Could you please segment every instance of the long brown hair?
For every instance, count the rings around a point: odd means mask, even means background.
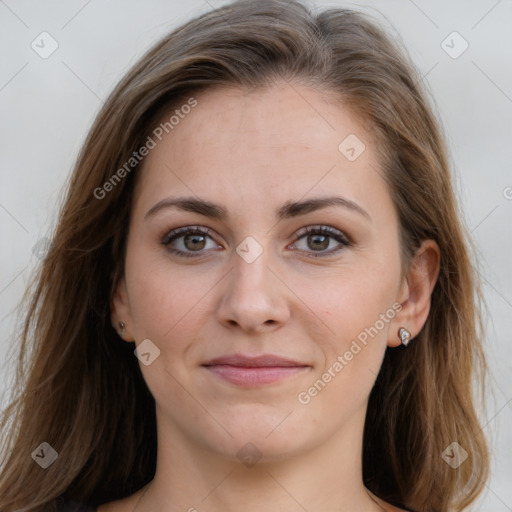
[[[165,114],[200,90],[219,85],[236,85],[248,88],[268,86],[278,79],[304,84],[332,94],[351,107],[376,135],[382,173],[387,182],[400,219],[402,265],[407,266],[422,239],[435,239],[441,250],[440,274],[432,295],[431,311],[422,331],[406,350],[388,350],[370,397],[364,433],[363,478],[365,485],[380,498],[420,512],[464,510],[482,491],[489,474],[489,450],[476,414],[473,378],[484,397],[487,368],[483,348],[479,282],[470,261],[470,241],[456,202],[444,136],[418,76],[405,51],[371,17],[346,9],[331,9],[315,14],[294,0],[241,0],[200,16],[170,33],[149,50],[118,84],[99,113],[78,156],[49,249],[26,296],[27,309],[19,339],[19,358],[13,397],[0,422],[3,437],[0,473],[0,511],[53,510],[58,499],[71,499],[97,505],[133,494],[153,478],[156,465],[156,425],[154,400],[143,379],[132,345],[122,341],[110,324],[110,295],[123,273],[126,235],[135,181],[140,165],[125,167],[131,156],[142,146]],[[58,451],[58,460],[44,470],[31,459],[31,454],[43,441]],[[454,470],[440,455],[455,440],[468,454],[468,459]],[[112,176],[125,165],[121,180]]]

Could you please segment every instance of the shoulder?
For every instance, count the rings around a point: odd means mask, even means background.
[[[408,509],[402,508],[397,507],[390,504],[387,504],[388,508],[385,510],[388,512],[415,512],[413,511]]]
[[[408,509],[397,507],[388,503],[386,503],[386,512],[413,512],[413,511]]]
[[[414,511],[407,509],[398,507],[386,502],[382,501],[380,504],[382,505],[383,509],[387,512],[414,512]]]
[[[132,512],[142,495],[147,489],[148,484],[135,493],[125,498],[114,501],[100,505],[97,509],[93,509],[93,511],[87,510],[83,512]]]
[[[411,510],[399,507],[387,502],[384,500],[378,497],[374,494],[370,492],[371,497],[381,506],[384,511],[389,512],[414,512]]]

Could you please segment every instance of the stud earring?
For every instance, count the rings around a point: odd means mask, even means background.
[[[121,331],[123,334],[127,331],[126,330],[124,322],[119,322],[119,325],[121,329]]]
[[[402,345],[407,346],[411,340],[411,332],[409,331],[405,328],[400,328],[398,332],[398,337],[400,338]]]

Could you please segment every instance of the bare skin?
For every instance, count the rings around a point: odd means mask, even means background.
[[[127,498],[109,503],[98,507],[98,512],[138,512],[142,510],[143,503],[141,503],[144,493],[149,490],[150,484],[148,484]],[[368,493],[371,497],[381,508],[376,510],[388,512],[406,512],[405,510],[392,505],[379,498],[368,490]],[[172,510],[172,508],[168,508],[164,510]]]
[[[439,249],[434,241],[424,241],[409,272],[402,276],[399,252],[398,217],[380,172],[374,145],[358,120],[342,105],[329,103],[319,91],[284,83],[254,93],[229,87],[197,94],[198,105],[147,155],[134,198],[129,229],[125,274],[112,298],[112,322],[117,330],[121,320],[127,327],[121,338],[137,345],[148,338],[161,352],[149,365],[139,365],[156,403],[158,446],[156,475],[147,493],[140,499],[146,487],[127,498],[98,507],[100,512],[199,511],[292,512],[299,511],[376,512],[401,510],[372,495],[362,483],[362,433],[368,400],[385,352],[399,346],[398,329],[405,326],[415,337],[425,323],[439,267]],[[279,381],[247,387],[225,380],[203,364],[210,359],[235,353],[248,355],[275,354],[301,362],[303,369]],[[284,203],[338,195],[359,205],[367,214],[342,206],[331,206],[278,220],[275,213]],[[227,211],[223,220],[170,206],[148,213],[160,200],[185,196],[217,203]],[[349,134],[355,134],[367,148],[352,162],[337,147]],[[208,227],[208,234],[183,234],[171,241],[164,236],[179,227]],[[242,459],[249,442],[261,458],[249,467]],[[378,331],[356,350],[353,343],[371,325]],[[309,234],[302,231],[303,227],[333,227],[335,234]],[[240,246],[249,254],[262,253],[249,263],[236,249]],[[315,391],[310,388],[320,379],[325,385]],[[241,243],[249,236],[257,243],[249,246]],[[171,248],[192,256],[173,254]],[[345,363],[336,367],[339,355]]]

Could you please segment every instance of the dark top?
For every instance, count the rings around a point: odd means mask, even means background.
[[[97,512],[97,508],[91,507],[79,502],[73,501],[67,501],[58,507],[58,512]]]
[[[97,512],[97,508],[91,507],[84,504],[73,501],[68,501],[61,505],[57,512]],[[408,510],[404,506],[400,506],[405,510]],[[409,512],[414,512],[413,510]]]

